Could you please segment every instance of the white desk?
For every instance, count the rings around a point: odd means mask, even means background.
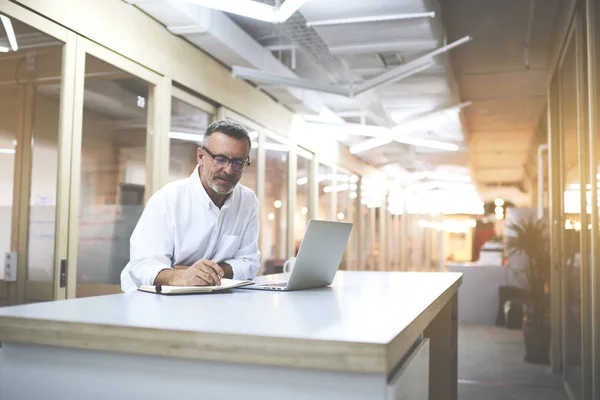
[[[0,399],[86,398],[165,399],[219,398],[302,399],[314,398],[367,399],[407,398],[456,399],[456,295],[462,276],[455,273],[339,272],[332,287],[292,292],[273,292],[238,289],[227,292],[206,295],[162,296],[142,292],[0,308],[0,337],[3,347],[0,353]]]

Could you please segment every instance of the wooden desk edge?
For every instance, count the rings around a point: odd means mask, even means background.
[[[15,317],[0,317],[0,341],[12,342],[124,353],[181,358],[242,364],[316,369],[342,372],[373,373],[386,373],[386,344],[341,342],[317,340],[288,338],[195,332],[191,331],[169,330],[44,320]]]
[[[387,352],[388,356],[386,373],[388,373],[396,368],[398,364],[420,336],[437,315],[451,300],[458,292],[459,287],[462,283],[462,273],[452,273],[458,275],[454,283],[448,288],[404,330],[389,343]]]

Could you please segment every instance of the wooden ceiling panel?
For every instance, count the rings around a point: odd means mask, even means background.
[[[508,100],[494,100],[476,101],[464,111],[468,122],[469,132],[486,131],[526,131],[533,132],[538,123],[544,104],[540,101],[533,101],[527,98],[523,99],[519,98]]]
[[[475,39],[468,45],[455,49],[452,54],[453,64],[459,72],[495,72],[524,69],[525,61],[524,42],[528,24],[530,2],[521,0],[486,1],[476,0],[441,0],[445,18],[445,24],[450,34],[449,41],[469,34]],[[536,3],[531,28],[529,59],[531,69],[543,69],[547,66],[552,37],[551,33],[557,16],[559,0],[547,0]]]
[[[528,71],[511,71],[492,74],[487,73],[465,74],[458,76],[457,80],[461,86],[461,94],[464,98],[474,101],[479,100],[508,98],[508,99],[528,97],[537,97],[537,101],[544,102],[546,93],[547,74],[545,70]]]
[[[470,155],[470,163],[476,168],[480,166],[488,167],[489,166],[497,166],[501,167],[523,165],[528,153],[527,151],[472,151]]]
[[[480,182],[487,183],[496,183],[505,182],[518,181],[522,179],[523,173],[523,167],[507,167],[505,168],[473,168],[474,172],[474,179]]]
[[[529,8],[532,2],[520,0],[486,1],[476,0],[440,0],[449,41],[468,35],[473,36],[473,41],[452,51],[450,56],[460,90],[462,101],[473,101],[472,105],[463,111],[463,118],[469,141],[469,162],[475,179],[492,184],[502,182],[518,182],[524,175],[524,165],[530,153],[533,136],[542,115],[546,98],[548,74],[548,64],[555,22],[558,16],[560,0],[547,0],[535,3],[533,18],[529,22]],[[531,29],[530,44],[526,53],[524,44],[527,30]]]
[[[475,151],[505,151],[526,150],[529,148],[531,141],[531,133],[527,132],[478,132],[471,132],[472,136],[469,145],[470,150]]]

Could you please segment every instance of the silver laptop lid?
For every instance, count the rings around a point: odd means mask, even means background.
[[[326,286],[332,283],[343,255],[353,224],[345,222],[314,220],[310,220],[297,255],[296,261],[287,285],[287,289],[291,290]]]

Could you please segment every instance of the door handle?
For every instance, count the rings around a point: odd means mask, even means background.
[[[60,264],[60,272],[59,283],[59,287],[62,288],[66,287],[66,278],[67,264],[67,260],[65,259],[61,259]]]

